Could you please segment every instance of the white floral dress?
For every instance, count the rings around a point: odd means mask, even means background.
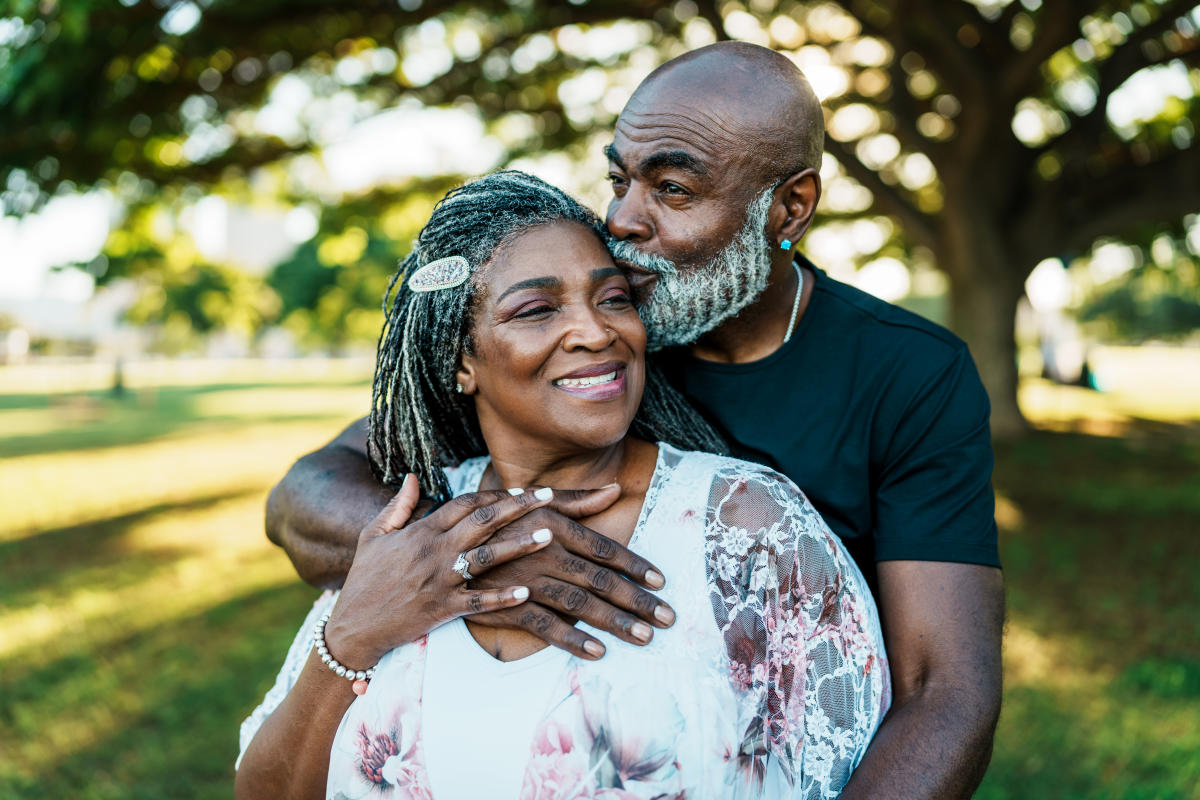
[[[629,547],[662,569],[669,582],[658,594],[676,610],[677,622],[641,648],[579,623],[607,645],[607,654],[596,663],[560,653],[563,663],[545,689],[546,707],[537,710],[516,784],[521,800],[569,800],[575,798],[836,798],[860,759],[890,703],[890,678],[876,608],[861,573],[802,493],[789,480],[770,469],[725,457],[681,451],[660,443],[657,464]],[[327,797],[436,800],[423,737],[423,685],[439,631],[385,655],[365,695],[355,698],[338,728],[331,756]],[[274,687],[241,728],[241,751],[296,681],[308,655],[312,622],[335,602],[336,594],[325,593],[300,630]],[[455,494],[475,490],[488,461],[478,457],[446,471]]]

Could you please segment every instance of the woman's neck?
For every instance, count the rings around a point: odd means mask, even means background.
[[[581,489],[598,488],[621,480],[627,459],[626,438],[615,444],[601,449],[565,454],[520,444],[492,446],[490,441],[491,468],[481,482],[480,489],[521,488],[533,486],[547,486],[568,489]]]

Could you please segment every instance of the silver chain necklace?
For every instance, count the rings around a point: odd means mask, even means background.
[[[794,330],[805,283],[805,277],[802,268],[794,261],[793,266],[796,272],[798,284],[788,327],[783,340],[784,345],[788,342]]]

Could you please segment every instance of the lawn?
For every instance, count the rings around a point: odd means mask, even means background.
[[[123,398],[108,396],[109,367],[0,368],[0,798],[228,798],[239,722],[262,695],[315,591],[297,583],[288,561],[261,535],[264,494],[292,459],[330,437],[367,406],[370,363],[294,362],[290,364],[180,362],[130,366]],[[1029,381],[1021,401],[1041,429],[1026,439],[997,448],[996,489],[1009,599],[1005,703],[992,766],[979,798],[1200,798],[1200,582],[1195,577],[1200,529],[1200,407],[1195,354],[1180,353],[1169,370],[1143,354],[1113,352],[1105,369],[1112,390],[1104,395]]]

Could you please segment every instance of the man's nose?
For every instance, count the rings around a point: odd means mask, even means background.
[[[653,230],[646,212],[644,193],[631,186],[623,197],[614,197],[610,203],[606,222],[609,232],[619,240],[647,241],[653,236]]]

